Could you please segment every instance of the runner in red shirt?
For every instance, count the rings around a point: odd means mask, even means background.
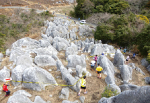
[[[10,85],[4,84],[3,85],[3,91],[7,93],[6,94],[5,96],[7,96],[11,93],[10,92],[7,87],[8,86]]]

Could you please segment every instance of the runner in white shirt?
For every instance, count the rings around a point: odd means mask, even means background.
[[[130,55],[128,55],[126,59],[126,63],[127,65],[130,58]]]
[[[92,60],[90,66],[91,64],[91,70],[93,70],[96,63],[94,60]]]

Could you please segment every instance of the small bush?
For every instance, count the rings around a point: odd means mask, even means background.
[[[140,18],[139,19],[144,21],[148,24],[149,24],[149,20],[146,16],[142,15],[138,15],[136,16]]]
[[[110,88],[111,87],[106,87],[103,93],[102,92],[102,97],[104,97],[108,98],[112,96],[115,96],[119,94],[116,89],[115,91]]]
[[[147,60],[150,64],[150,49],[148,52]]]

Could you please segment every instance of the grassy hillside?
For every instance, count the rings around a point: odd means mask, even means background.
[[[17,9],[15,14],[13,16],[9,17],[8,17],[4,15],[0,15],[0,50],[1,52],[5,51],[6,47],[5,43],[6,44],[9,40],[11,37],[11,39],[14,38],[16,40],[25,36],[29,36],[31,34],[35,34],[38,29],[38,32],[41,32],[40,29],[43,25],[44,27],[44,21],[50,17],[52,17],[52,15],[48,12],[44,12],[40,14],[37,14],[33,8],[31,11],[27,12],[25,12],[19,9]],[[36,36],[35,37],[36,39]]]
[[[53,5],[57,3],[59,4],[60,3],[68,3],[67,0],[0,0],[0,5],[10,5],[15,6],[19,6],[23,5],[21,6],[30,5],[28,2],[32,2],[40,4],[44,4]]]

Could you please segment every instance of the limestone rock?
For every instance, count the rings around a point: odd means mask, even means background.
[[[29,98],[23,95],[17,94],[13,94],[15,95],[10,96],[7,102],[8,103],[33,103]]]
[[[40,96],[36,96],[34,102],[35,103],[46,103]]]
[[[122,92],[128,90],[134,90],[139,88],[139,86],[131,84],[124,84],[119,86]]]
[[[28,56],[30,55],[20,55],[22,56],[18,56],[16,60],[16,65],[24,65],[28,67],[31,67],[33,62],[32,58],[30,57]]]
[[[11,51],[8,49],[6,51],[6,56],[10,56]]]
[[[146,83],[149,84],[150,84],[150,77],[146,77],[145,80]]]
[[[92,48],[93,50],[94,44],[93,42],[90,43],[85,43],[85,49],[84,47],[83,52],[89,52],[87,53],[91,52]]]
[[[0,63],[2,61],[3,55],[4,54],[0,53]]]
[[[92,56],[97,55],[102,55],[100,54],[105,53],[105,55],[109,54],[110,55],[114,55],[115,51],[116,51],[113,46],[105,44],[97,43],[99,44],[95,44],[92,50],[90,55]]]
[[[10,70],[6,68],[8,67],[4,66],[4,68],[0,70],[0,81],[1,81],[5,82],[5,79],[10,77]]]
[[[63,66],[62,62],[59,60],[56,61],[57,70],[60,71],[61,66]]]
[[[24,90],[19,90],[15,92],[14,91],[13,95],[18,95],[16,94],[20,95],[23,95],[29,97],[33,96],[32,95]]]
[[[147,60],[146,59],[146,58],[143,58],[141,61],[141,65],[145,66],[146,68],[149,64]]]
[[[14,49],[18,47],[24,49],[33,49],[41,47],[40,46],[40,42],[34,39],[32,39],[28,37],[24,38],[18,40],[12,44],[12,49]]]
[[[78,99],[80,99],[81,103],[84,103],[85,98],[86,97],[82,96]]]
[[[23,81],[30,82],[34,82],[32,83],[24,83],[21,85],[25,88],[26,88],[34,90],[41,91],[41,90],[46,88],[44,87],[51,84],[56,84],[57,86],[57,83],[54,78],[50,73],[43,69],[38,67],[32,67],[25,69],[23,75]]]
[[[52,44],[49,43],[51,42],[49,42],[46,40],[39,40],[41,48],[42,47],[47,47]]]
[[[77,45],[76,45],[73,43],[71,43],[71,46],[66,49],[65,56],[68,57],[68,55],[76,55],[78,53],[78,49]]]
[[[76,68],[76,65],[80,65],[83,69],[84,68],[86,67],[85,56],[86,55],[80,55],[82,56],[76,55],[69,55],[67,59],[68,61],[68,65],[67,66],[72,68]]]
[[[77,83],[75,86],[74,84],[78,81],[69,73],[69,71],[63,66],[61,66],[60,70],[62,75],[62,79],[66,81],[67,85],[72,85],[74,86],[70,86],[71,89],[77,92],[80,90],[80,85]]]
[[[62,88],[61,93],[59,97],[59,98],[68,100],[69,96],[69,88],[67,86],[66,88]]]
[[[117,91],[117,93],[121,93],[121,91],[119,87],[120,86],[118,86],[115,84],[111,84],[106,86],[111,89],[113,91]]]
[[[121,77],[125,83],[126,82],[127,82],[132,79],[132,68],[127,65],[120,65],[119,68],[121,76]]]
[[[150,97],[149,95],[146,95],[150,93],[150,89],[149,86],[143,86],[134,90],[128,90],[121,93],[119,95],[108,98],[102,97],[104,98],[100,99],[98,103],[149,103]]]
[[[148,65],[146,69],[150,72],[150,65]]]
[[[21,82],[13,82],[14,81],[22,81],[23,71],[24,73],[24,71],[27,67],[23,65],[19,65],[17,66],[13,69],[11,73],[13,73],[11,75],[12,81],[13,79],[12,83],[14,86],[17,86],[21,84]]]
[[[142,74],[145,75],[145,74],[139,67],[135,67],[137,68],[134,70],[136,70]]]
[[[81,66],[79,65],[77,65],[76,68],[76,74],[78,77],[82,77],[82,74],[83,70]]]
[[[56,66],[56,62],[51,56],[45,55],[38,55],[40,56],[36,56],[34,60],[34,61],[37,65],[42,67],[47,66]]]
[[[124,63],[125,59],[123,55],[119,49],[117,49],[116,53],[115,51],[114,62],[114,66],[115,64],[118,68],[119,65],[124,65]]]
[[[106,76],[105,80],[108,86],[110,84],[115,84],[115,80],[114,75],[115,72],[114,67],[112,63],[105,55],[102,55],[98,57],[97,64],[101,64],[100,65],[103,69],[103,73],[107,75],[107,78]]]

